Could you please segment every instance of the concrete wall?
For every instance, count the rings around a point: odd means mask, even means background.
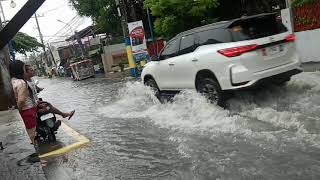
[[[320,29],[314,29],[316,30],[312,30],[297,32],[295,32],[297,40],[296,39],[297,50],[299,54],[301,62],[320,62]],[[290,14],[289,9],[284,9],[282,10],[281,11],[281,15],[283,24],[287,27],[290,32],[292,32],[292,22],[290,18]]]
[[[297,40],[297,50],[300,56],[302,62],[320,62],[320,29],[315,29],[317,30],[313,30],[298,32],[296,32]]]
[[[105,52],[100,56],[102,56],[102,60],[104,67],[104,68],[106,72],[110,72],[112,71],[112,67],[113,65],[117,65],[118,62],[114,59],[114,56],[116,56],[120,54],[126,54],[126,48],[124,43],[120,44],[118,44],[106,46],[103,48],[103,52]]]

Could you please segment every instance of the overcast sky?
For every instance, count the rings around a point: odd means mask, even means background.
[[[38,17],[41,30],[44,37],[45,42],[52,41],[50,42],[59,40],[58,38],[61,40],[65,39],[64,37],[56,37],[59,36],[63,36],[70,35],[72,31],[76,30],[80,30],[92,24],[91,18],[84,18],[77,16],[77,12],[69,6],[68,0],[46,0],[42,6],[38,9],[37,13],[40,17]],[[6,18],[6,20],[10,20],[27,1],[28,0],[13,0],[18,5],[14,8],[10,8],[10,0],[5,1],[1,0],[4,9],[4,13]],[[39,34],[37,28],[35,19],[31,18],[24,26],[20,31],[26,33],[39,39]],[[55,35],[60,29],[66,25],[56,20],[58,19],[66,23],[70,23],[71,27],[63,29],[59,34]],[[53,37],[51,36],[56,35]]]

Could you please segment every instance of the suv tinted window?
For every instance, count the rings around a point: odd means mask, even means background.
[[[180,47],[179,55],[186,54],[194,51],[196,47],[195,44],[195,40],[194,35],[187,35],[189,36],[185,36],[181,38]]]
[[[254,18],[241,21],[235,23],[231,28],[231,30],[233,35],[234,41],[250,40],[255,39],[266,37],[282,33],[287,31],[287,28],[282,24],[281,20],[279,20],[274,16],[264,16],[262,17]]]
[[[212,30],[208,30],[197,33],[198,37],[199,35],[199,40],[196,40],[199,42],[196,42],[197,44],[202,45],[212,44],[223,43],[232,42],[232,38],[230,32],[227,30],[229,29],[210,29]]]
[[[161,60],[167,59],[173,57],[177,55],[178,48],[179,46],[178,47],[179,43],[179,39],[174,39],[176,40],[173,40],[166,45],[165,48],[161,54],[160,59]]]

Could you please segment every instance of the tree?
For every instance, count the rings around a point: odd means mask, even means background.
[[[146,8],[151,9],[152,15],[156,17],[154,24],[155,31],[166,38],[170,38],[180,32],[189,29],[196,27],[209,22],[215,22],[216,18],[209,16],[210,12],[215,10],[219,6],[218,0],[157,0],[145,0],[144,4]]]
[[[77,11],[79,15],[88,17],[92,18],[92,19],[99,27],[113,35],[121,35],[121,21],[118,15],[117,6],[116,8],[115,0],[69,0],[70,3],[73,8]]]
[[[144,4],[146,9],[147,8],[151,9],[152,16],[156,17],[154,24],[154,28],[157,33],[162,36],[168,39],[180,32],[199,26],[218,21],[231,19],[240,17],[243,15],[250,15],[268,12],[272,12],[276,6],[285,7],[285,0],[145,0]]]
[[[28,52],[38,51],[38,48],[43,46],[42,45],[42,44],[37,41],[37,39],[26,34],[27,33],[18,32],[15,37],[14,40],[14,48],[18,53],[25,54]]]
[[[126,18],[128,22],[139,20],[143,20],[146,26],[147,24],[145,10],[141,8],[143,3],[145,8],[149,8],[153,17],[155,18],[154,24],[154,28],[157,34],[166,38],[170,38],[182,31],[210,23],[222,20],[226,20],[239,17],[243,15],[249,15],[272,11],[275,6],[280,5],[281,7],[285,6],[285,0],[122,0],[123,10],[125,9],[127,17]],[[114,35],[121,35],[121,20],[118,16],[115,0],[69,0],[72,7],[77,10],[79,15],[84,16],[91,17],[101,28]],[[310,0],[295,0],[298,1],[312,1]],[[126,15],[123,11],[121,15]]]

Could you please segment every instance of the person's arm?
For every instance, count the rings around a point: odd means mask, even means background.
[[[19,111],[22,111],[22,109],[26,102],[28,95],[28,90],[26,84],[22,84],[19,88],[18,86],[17,93],[17,106]]]

